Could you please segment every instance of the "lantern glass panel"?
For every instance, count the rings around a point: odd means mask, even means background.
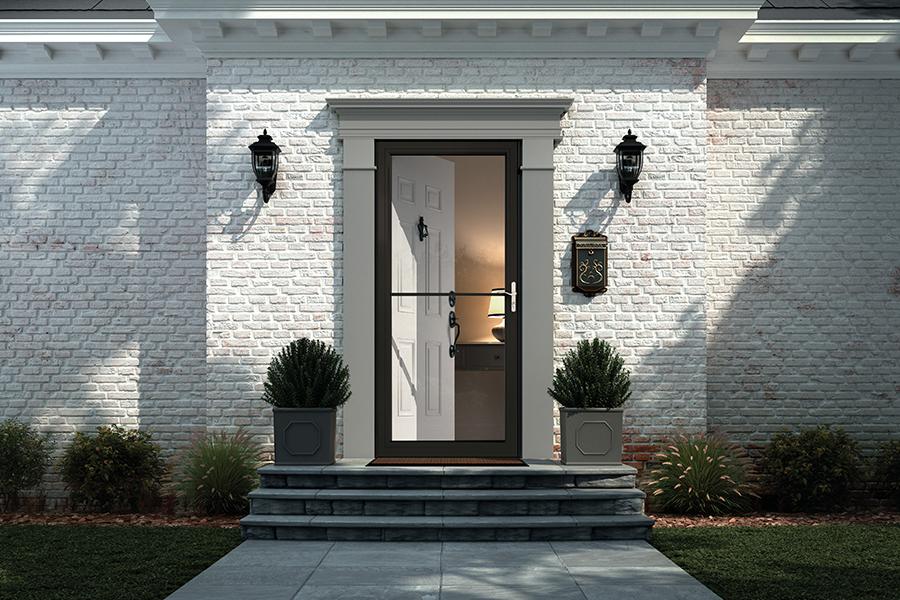
[[[619,155],[619,173],[627,180],[637,179],[640,174],[642,165],[642,158],[641,154],[621,153]]]
[[[277,167],[277,154],[272,152],[254,154],[254,158],[253,167],[257,177],[264,178],[269,178],[273,176]]]

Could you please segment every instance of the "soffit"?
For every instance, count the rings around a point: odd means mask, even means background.
[[[473,0],[346,0],[333,5],[312,0],[150,0],[155,18],[149,19],[142,0],[106,0],[95,2],[41,0],[24,16],[3,9],[20,3],[0,3],[0,77],[204,77],[208,57],[555,57],[706,58],[710,78],[849,78],[900,77],[900,18],[890,18],[890,7],[871,5],[879,0],[829,0],[826,9],[819,0],[768,0],[759,13],[771,18],[756,19],[761,0]],[[822,18],[793,19],[799,11]]]

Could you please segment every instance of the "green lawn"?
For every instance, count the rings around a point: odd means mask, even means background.
[[[900,597],[900,525],[819,525],[815,526],[782,526],[762,528],[730,527],[709,527],[685,529],[669,528],[654,530],[652,543],[671,559],[726,600],[883,600]]]
[[[881,600],[900,596],[900,525],[822,525],[757,528],[719,527],[684,529],[655,529],[652,544],[726,600]],[[0,527],[0,599],[40,600],[91,598],[95,600],[124,599],[134,600],[163,598],[240,543],[239,530],[196,527],[93,526],[87,525],[4,525]]]
[[[107,600],[112,599],[157,600],[165,597],[240,543],[240,533],[237,528],[114,526],[66,525],[1,525],[0,530],[0,599],[32,600],[79,599]]]

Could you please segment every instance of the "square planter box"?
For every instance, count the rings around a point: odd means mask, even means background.
[[[336,409],[330,408],[273,408],[275,444],[275,464],[284,465],[326,465],[335,463]]]
[[[620,464],[622,457],[622,445],[623,409],[578,409],[560,408],[561,447],[561,462],[565,464]]]

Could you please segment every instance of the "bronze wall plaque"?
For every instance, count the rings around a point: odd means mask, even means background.
[[[578,292],[590,297],[607,291],[608,280],[607,257],[608,241],[606,236],[592,230],[588,230],[572,236],[572,260],[571,264],[572,272],[573,291]]]

